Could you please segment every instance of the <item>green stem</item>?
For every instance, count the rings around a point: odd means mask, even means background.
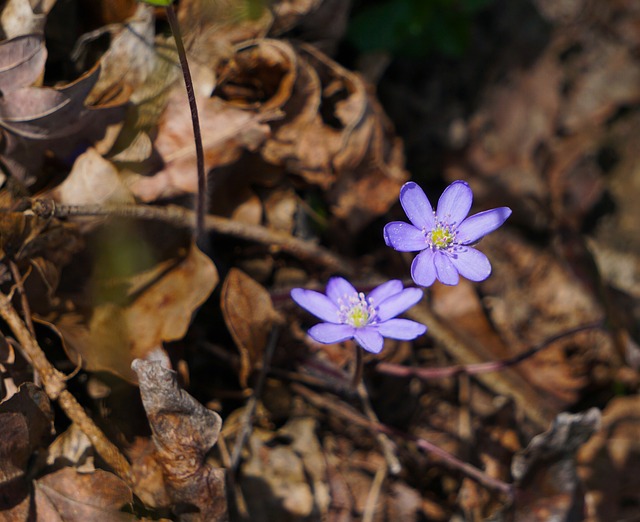
[[[172,5],[166,5],[166,12],[168,21],[175,40],[181,66],[184,78],[192,119],[196,152],[196,158],[198,182],[198,189],[196,201],[196,224],[194,234],[196,241],[200,241],[204,238],[205,224],[205,217],[207,213],[207,180],[204,168],[204,156],[201,132],[197,107],[193,84],[184,45],[175,11]]]

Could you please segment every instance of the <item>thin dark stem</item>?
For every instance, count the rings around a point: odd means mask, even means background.
[[[602,320],[597,322],[584,325],[562,332],[549,338],[530,349],[511,358],[479,364],[458,365],[442,368],[417,368],[388,363],[381,363],[377,365],[376,370],[382,373],[403,377],[415,377],[426,380],[431,379],[445,378],[463,374],[471,375],[499,371],[519,363],[529,358],[561,339],[584,331],[604,328]]]
[[[362,382],[364,365],[363,348],[356,343],[355,348],[355,360],[353,377],[352,381],[352,385],[353,389],[357,389],[359,384]]]
[[[192,119],[196,152],[196,158],[198,182],[198,189],[196,201],[196,223],[194,234],[196,241],[199,242],[204,238],[205,226],[205,217],[207,213],[207,202],[208,198],[207,189],[207,180],[204,165],[204,155],[200,125],[194,89],[185,49],[182,38],[176,14],[172,5],[168,5],[166,9],[167,18],[175,40],[181,66],[184,78]]]

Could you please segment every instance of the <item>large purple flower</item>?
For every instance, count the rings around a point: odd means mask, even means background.
[[[467,183],[463,181],[455,181],[445,189],[438,202],[437,213],[433,211],[431,204],[422,189],[414,181],[404,184],[400,192],[400,202],[411,223],[399,222],[391,222],[384,227],[384,236],[386,244],[399,251],[411,252],[421,251],[414,260],[411,267],[411,275],[416,284],[427,287],[433,284],[436,279],[447,285],[457,285],[460,275],[472,281],[482,281],[491,274],[491,266],[486,256],[470,246],[485,235],[500,227],[511,214],[511,210],[507,206],[486,211],[467,217],[472,204],[473,194]]]
[[[422,299],[422,289],[412,288],[404,289],[401,280],[391,280],[375,288],[367,295],[360,293],[346,280],[340,277],[332,277],[327,284],[326,295],[315,291],[295,287],[291,292],[291,297],[300,306],[324,321],[312,327],[308,333],[315,340],[321,343],[328,344],[354,339],[367,351],[377,353],[381,351],[385,337],[401,340],[412,340],[425,333],[427,327],[412,320],[395,318]]]

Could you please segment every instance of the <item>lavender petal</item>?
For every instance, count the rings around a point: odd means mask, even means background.
[[[400,190],[400,202],[407,216],[411,222],[416,228],[429,230],[433,229],[435,222],[432,207],[422,188],[413,182],[406,182]]]
[[[465,244],[470,244],[478,240],[484,236],[500,227],[513,212],[507,207],[502,207],[478,213],[464,220],[459,226],[457,230],[457,238],[460,243]]]
[[[421,230],[408,223],[395,221],[385,225],[383,234],[386,245],[391,247],[398,251],[405,252],[410,252],[422,250],[427,246],[425,235]]]
[[[341,277],[331,277],[327,283],[326,292],[327,296],[336,306],[340,307],[339,301],[345,297],[357,296],[358,292],[347,280]]]
[[[402,313],[420,301],[423,295],[423,290],[416,288],[408,288],[386,299],[377,306],[377,317],[380,322],[388,321],[390,319]]]
[[[459,273],[449,256],[441,252],[436,252],[434,262],[437,279],[444,284],[452,286],[458,284],[459,280]]]
[[[354,337],[361,347],[367,351],[374,353],[379,353],[382,349],[384,344],[384,340],[382,336],[378,331],[377,328],[371,327],[366,327],[362,328],[356,328]]]
[[[291,298],[300,306],[317,317],[325,321],[332,323],[339,323],[339,312],[337,306],[325,295],[315,291],[299,288],[291,289]]]
[[[430,286],[435,282],[436,276],[436,272],[434,262],[434,257],[435,253],[430,249],[426,249],[416,256],[411,265],[411,274],[412,278],[416,284],[426,287]]]
[[[403,283],[399,280],[390,280],[380,285],[375,288],[367,295],[367,299],[375,306],[391,296],[400,293],[403,289]]]
[[[489,277],[491,273],[491,266],[489,260],[482,252],[470,247],[465,247],[455,253],[458,254],[450,259],[459,273],[464,277],[472,281],[482,281]]]
[[[436,213],[438,220],[450,225],[460,224],[468,214],[472,204],[473,194],[469,186],[466,182],[458,180],[449,185],[444,191],[439,199]]]
[[[422,335],[426,332],[427,328],[426,326],[414,321],[406,319],[392,319],[378,325],[378,331],[385,337],[400,340],[412,340]]]
[[[308,334],[316,341],[325,344],[331,344],[345,341],[354,337],[355,332],[355,328],[350,325],[342,324],[320,323],[309,329]]]

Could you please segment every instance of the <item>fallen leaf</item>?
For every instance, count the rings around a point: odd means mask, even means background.
[[[275,324],[282,320],[273,306],[270,295],[264,287],[238,269],[232,267],[225,280],[221,293],[221,307],[225,321],[240,353],[240,360],[239,379],[242,386],[247,387],[249,378],[252,373],[261,363],[268,338]]]
[[[64,468],[58,471],[44,476],[34,481],[34,490],[35,510],[39,520],[47,520],[64,522],[99,521],[128,521],[138,519],[134,515],[123,512],[122,508],[133,503],[133,496],[128,486],[116,476],[103,470],[99,470],[86,474],[80,473],[73,468]]]
[[[193,244],[185,257],[173,259],[154,267],[149,273],[126,277],[122,282],[123,288],[110,290],[103,296],[104,301],[93,307],[86,323],[78,314],[64,314],[55,322],[55,326],[62,334],[69,357],[89,370],[108,370],[130,380],[135,380],[130,367],[132,359],[143,357],[164,342],[180,339],[185,335],[194,312],[210,295],[218,281],[215,265]]]
[[[47,54],[42,35],[25,35],[0,42],[0,88],[4,94],[11,90],[32,85],[44,74],[44,66]]]
[[[551,520],[582,520],[584,516],[584,497],[576,466],[576,454],[579,449],[599,428],[601,417],[599,410],[593,408],[583,413],[575,414],[563,413],[558,416],[548,431],[533,438],[527,448],[515,456],[512,465],[512,472],[517,483],[518,491],[513,509],[515,520],[526,522],[541,522]]]
[[[143,403],[150,423],[158,461],[162,467],[167,490],[173,501],[183,509],[188,506],[191,513],[190,520],[207,521],[218,521],[227,520],[227,505],[225,493],[225,470],[215,467],[206,457],[218,440],[222,424],[220,416],[215,412],[204,407],[185,391],[179,388],[176,373],[164,367],[157,361],[133,360],[132,368],[137,374]]]
[[[578,451],[579,476],[584,482],[586,491],[587,513],[586,521],[593,522],[611,520],[622,520],[633,518],[637,513],[637,507],[640,502],[640,483],[638,470],[640,465],[640,425],[638,414],[640,403],[638,396],[614,397],[603,411],[601,429]]]

